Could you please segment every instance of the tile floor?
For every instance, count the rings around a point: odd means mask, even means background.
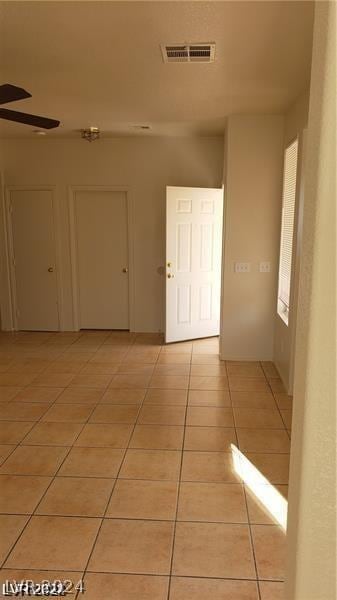
[[[0,334],[0,528],[1,580],[84,580],[85,591],[76,597],[88,600],[281,600],[283,591],[285,534],[243,483],[233,468],[231,444],[235,444],[285,497],[287,490],[290,440],[291,400],[285,393],[272,363],[219,362],[217,338],[162,346],[159,335],[101,331],[76,333],[34,333]]]

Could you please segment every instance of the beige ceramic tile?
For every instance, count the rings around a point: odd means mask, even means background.
[[[189,376],[179,375],[154,375],[151,379],[149,386],[150,388],[165,389],[183,389],[183,390],[188,388],[189,380]]]
[[[93,363],[87,363],[81,368],[80,375],[108,375],[113,376],[118,370],[118,364],[109,363],[101,362],[97,362]]]
[[[89,447],[99,447],[122,448],[126,448],[130,438],[132,430],[132,426],[127,424],[95,424],[91,423],[85,425],[80,435],[76,441],[74,446]]]
[[[142,408],[139,415],[138,422],[140,424],[174,425],[184,425],[185,419],[185,414],[186,410],[184,406],[163,406],[147,405]]]
[[[277,404],[280,409],[291,410],[292,410],[292,407],[293,401],[292,397],[285,393],[275,393],[274,396]]]
[[[191,371],[191,376],[227,376],[226,366],[224,362],[220,363],[211,365],[204,365],[192,364]]]
[[[178,488],[178,484],[174,482],[166,481],[118,480],[114,489],[107,511],[106,516],[116,518],[164,520],[174,520],[175,516]]]
[[[54,476],[69,450],[63,447],[41,446],[19,446],[9,457],[0,468],[0,474],[25,475],[48,476]]]
[[[227,407],[231,406],[231,401],[230,396],[228,390],[214,391],[193,390],[189,390],[188,397],[188,404],[192,406],[215,406],[213,407],[222,406]]]
[[[74,443],[82,428],[82,424],[76,423],[41,422],[35,424],[33,428],[25,438],[24,443],[25,445],[70,446]]]
[[[279,374],[273,362],[263,361],[261,364],[263,370],[265,375],[268,379],[275,378],[279,378]]]
[[[2,421],[0,424],[0,444],[13,444],[15,445],[22,441],[22,440],[26,435],[32,428],[34,426],[34,422],[12,421]]]
[[[269,497],[271,484],[260,484],[256,483],[252,491],[246,486],[246,497],[250,522],[254,524],[264,524],[268,525],[273,524],[279,524],[276,518],[280,507],[286,506],[287,500],[288,486],[282,485],[273,486],[273,491],[275,495],[275,514],[268,509],[269,503],[266,501]]]
[[[231,452],[231,444],[237,444],[235,430],[234,428],[215,427],[186,427],[184,446],[184,450],[201,451]]]
[[[252,581],[247,581],[199,578],[179,577],[173,577],[171,583],[170,600],[258,600],[258,593],[256,583]]]
[[[283,421],[287,429],[291,430],[292,422],[292,410],[280,410],[281,413]]]
[[[108,389],[104,394],[101,400],[101,404],[136,404],[138,405],[142,403],[144,399],[146,393],[146,389]]]
[[[89,419],[89,423],[125,423],[134,424],[137,418],[139,410],[139,406],[135,405],[113,405],[101,404],[95,408]]]
[[[177,364],[171,363],[173,364],[160,364],[155,366],[153,374],[156,376],[189,376],[190,372],[190,364]]]
[[[280,379],[274,378],[276,379],[270,379],[269,382],[271,388],[274,393],[286,393],[286,390],[283,383]]]
[[[108,520],[104,521],[101,529],[91,558],[88,567],[90,571],[114,572],[125,573],[160,574],[165,575],[169,573],[171,557],[173,533],[173,523],[161,521],[127,520]]]
[[[120,374],[114,376],[110,385],[110,389],[143,389],[148,387],[150,379],[150,375],[136,375],[124,374]]]
[[[0,475],[1,494],[0,495],[0,513],[30,514],[35,508],[51,481],[51,477],[37,477],[6,475]]]
[[[186,425],[191,426],[205,426],[228,427],[234,427],[233,413],[232,409],[228,407],[200,407],[190,406],[187,408]]]
[[[123,459],[125,451],[121,449],[101,448],[77,448],[75,447],[71,449],[58,474],[61,476],[86,477],[104,477],[113,478],[117,476],[119,468]]]
[[[127,362],[125,363],[121,363],[118,367],[117,372],[121,374],[145,375],[150,376],[152,375],[154,368],[154,364],[139,363],[135,363]]]
[[[252,531],[254,549],[257,567],[259,579],[283,580],[285,576],[285,563],[286,537],[281,528],[275,525],[252,525],[251,529]]]
[[[112,598],[123,600],[167,600],[168,578],[163,576],[119,574],[87,573],[85,576],[85,600],[112,600]]]
[[[187,403],[187,390],[156,389],[148,389],[145,397],[144,404],[149,404],[165,406],[174,405],[181,406],[185,406]]]
[[[23,388],[16,386],[3,386],[5,387],[0,387],[0,402],[7,402],[11,400],[17,396],[17,395]]]
[[[95,517],[103,516],[113,487],[114,479],[108,479],[73,477],[56,477],[49,488],[36,510],[34,514],[49,515]]]
[[[277,408],[269,409],[257,408],[259,409],[251,408],[235,407],[234,410],[235,423],[238,428],[250,428],[281,429],[284,425]]]
[[[228,390],[228,382],[227,377],[223,376],[207,377],[209,376],[191,376],[190,381],[189,388],[193,390]]]
[[[202,354],[196,353],[198,354],[192,354],[192,365],[199,364],[199,365],[206,364],[214,365],[218,364],[222,364],[222,362],[218,354],[208,354],[206,353]]]
[[[261,392],[270,392],[269,385],[264,377],[259,378],[257,377],[247,377],[229,376],[229,387],[231,391],[236,392],[244,391]]]
[[[217,482],[223,483],[228,482],[239,483],[239,478],[235,475],[231,453],[215,452],[196,452],[184,451],[183,456],[182,475],[181,477],[182,481]]]
[[[244,429],[238,428],[237,433],[240,450],[244,452],[284,453],[288,453],[290,450],[290,442],[287,433],[284,429]]]
[[[0,515],[0,529],[1,533],[0,540],[0,562],[2,563],[11,549],[13,545],[16,541],[28,520],[28,516],[18,515]]]
[[[139,450],[129,449],[126,454],[120,473],[120,478],[131,479],[166,480],[178,481],[181,459],[181,452],[177,451],[157,450]]]
[[[89,557],[101,520],[92,518],[33,516],[15,547],[6,562],[5,567],[10,568],[66,570],[83,570]]]
[[[137,425],[132,436],[130,443],[130,448],[147,449],[182,450],[184,429],[182,426],[148,425]]]
[[[178,514],[178,520],[185,521],[199,521],[214,522],[237,523],[244,523],[248,521],[245,499],[243,489],[240,484],[202,483],[183,482],[180,487]]]
[[[0,464],[2,464],[7,458],[15,448],[15,445],[1,445],[0,443]]]
[[[192,343],[190,342],[179,342],[177,343],[173,343],[166,345],[162,347],[161,354],[177,354],[184,353],[191,354],[192,350]]]
[[[284,454],[250,453],[245,453],[245,455],[250,462],[255,466],[270,483],[275,484],[287,484],[289,479],[289,454]]]
[[[186,365],[190,365],[191,359],[191,355],[188,353],[169,353],[165,352],[167,353],[161,353],[159,356],[158,361],[158,365],[162,364],[165,365],[176,364],[174,365],[182,364]]]
[[[0,386],[9,386],[13,387],[20,386],[26,386],[30,385],[35,378],[37,374],[21,373],[0,373]]]
[[[44,581],[54,582],[56,581],[68,583],[65,582],[72,582],[72,589],[78,589],[83,580],[82,571],[73,572],[65,571],[56,571],[46,570],[42,571],[29,569],[28,570],[22,569],[2,569],[0,576],[0,589],[5,581],[33,581],[40,586]],[[37,597],[50,598],[50,592],[41,594],[43,595]],[[0,598],[5,598],[1,594],[0,592]],[[73,591],[69,593],[74,593]]]
[[[63,392],[63,388],[46,388],[29,386],[25,388],[15,396],[15,402],[48,402],[46,403],[54,402],[58,396]]]
[[[250,361],[226,361],[227,371],[229,376],[242,377],[253,377],[264,378],[265,376],[264,372],[259,362]]]
[[[113,376],[108,374],[109,375],[103,374],[80,374],[72,379],[70,386],[73,387],[85,387],[99,389],[103,389],[107,388],[111,381]]]
[[[46,403],[24,403],[12,401],[8,403],[0,403],[0,420],[7,421],[35,421],[39,420],[42,416],[48,409],[49,405]]]
[[[42,422],[62,422],[81,423],[85,423],[88,419],[91,414],[93,409],[93,405],[82,404],[55,404],[46,412],[42,418]]]
[[[270,392],[255,392],[251,391],[245,392],[233,392],[232,390],[231,395],[232,403],[233,407],[248,408],[254,409],[260,408],[271,409],[276,408],[275,402],[273,396]]]
[[[284,583],[278,582],[272,582],[260,581],[259,584],[261,596],[261,600],[286,600],[285,595],[285,587]]]
[[[74,377],[74,374],[65,373],[67,374],[48,373],[50,374],[42,374],[35,378],[33,382],[33,386],[51,387],[55,388],[56,387],[67,387],[71,382]]]
[[[56,400],[56,404],[85,404],[94,405],[100,401],[103,395],[103,390],[96,389],[90,388],[66,388]]]
[[[231,578],[236,579],[251,579],[255,577],[254,561],[250,544],[249,530],[247,525],[212,523],[184,523],[178,522],[176,528],[173,561],[173,575]]]

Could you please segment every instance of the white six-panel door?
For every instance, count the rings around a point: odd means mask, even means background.
[[[223,194],[223,189],[167,187],[166,236],[166,327],[165,336],[166,342],[171,342],[219,335],[220,325],[221,264],[222,248]]]
[[[46,190],[11,190],[9,204],[12,233],[12,258],[15,276],[16,322],[19,330],[55,331],[59,329],[59,322],[54,228],[53,203],[53,192]]]

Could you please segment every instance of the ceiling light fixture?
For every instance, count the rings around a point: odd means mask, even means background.
[[[99,128],[95,127],[89,127],[91,128],[82,129],[81,132],[81,137],[86,140],[90,142],[94,141],[100,138],[100,132]]]
[[[42,130],[33,130],[33,133],[38,136],[45,136],[46,134],[46,132]]]
[[[134,126],[133,124],[133,128],[140,130],[149,130],[151,129],[150,125],[139,124],[135,124]]]

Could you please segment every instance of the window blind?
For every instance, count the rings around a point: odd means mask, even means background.
[[[283,319],[288,322],[291,280],[292,255],[294,231],[296,192],[297,163],[298,151],[298,141],[297,139],[286,148],[284,158],[283,188],[282,197],[282,217],[281,230],[280,253],[279,270],[278,293],[278,312]]]

